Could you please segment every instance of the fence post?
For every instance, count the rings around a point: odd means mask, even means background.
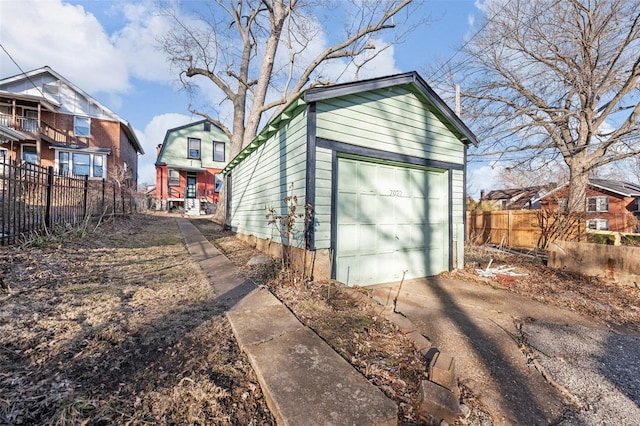
[[[47,229],[51,229],[52,219],[52,202],[53,180],[54,177],[53,172],[53,167],[49,166],[47,170],[47,184],[46,195],[45,218],[45,225]]]
[[[114,182],[113,187],[113,207],[112,216],[115,216],[116,212],[116,186]]]
[[[83,220],[86,219],[87,215],[88,205],[88,175],[84,175],[84,181],[83,202]]]

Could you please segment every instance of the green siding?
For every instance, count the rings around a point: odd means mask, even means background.
[[[280,235],[274,225],[269,225],[266,216],[269,208],[277,208],[277,214],[286,215],[288,209],[283,199],[289,195],[298,196],[298,212],[302,212],[305,200],[306,178],[306,113],[297,116],[237,165],[232,171],[231,226],[235,232],[280,242]],[[304,221],[300,217],[296,230],[303,231]]]
[[[332,151],[327,149],[318,148],[316,151],[316,196],[314,209],[315,213],[316,226],[315,231],[315,249],[327,249],[331,248],[331,211],[332,189]]]
[[[173,168],[215,168],[222,169],[229,159],[229,142],[227,137],[222,130],[212,124],[210,132],[204,132],[204,123],[200,122],[192,125],[184,126],[180,128],[169,130],[165,139],[161,153],[157,161],[159,163],[165,163]],[[188,138],[196,138],[201,140],[201,156],[200,160],[187,158]],[[213,162],[213,141],[221,142],[225,142],[225,162]]]
[[[324,100],[318,103],[317,136],[323,138],[365,147],[439,161],[462,164],[464,149],[463,145],[432,111],[429,103],[402,86]]]
[[[465,224],[464,207],[465,202],[464,195],[464,172],[461,170],[452,170],[452,211],[453,233],[453,238],[456,242],[457,246],[453,247],[453,250],[457,251],[457,255],[454,257],[458,261],[457,265],[453,265],[455,269],[464,267],[464,228]]]

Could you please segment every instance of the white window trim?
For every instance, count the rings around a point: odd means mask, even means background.
[[[74,116],[74,135],[78,137],[90,137],[91,135],[91,119],[90,117],[80,116]],[[79,126],[78,125],[77,123],[78,119],[85,120],[87,120],[87,133],[86,135],[82,134],[78,134],[77,130]],[[81,127],[84,128],[84,126]]]
[[[55,170],[58,174],[60,165],[59,157],[59,153],[64,152],[69,153],[69,169],[72,174],[73,172],[73,154],[85,154],[90,156],[89,173],[89,179],[107,179],[107,154],[73,150],[55,149]],[[102,176],[94,176],[94,160],[96,156],[102,157],[103,161],[102,168],[103,172]]]
[[[586,225],[587,229],[602,230],[609,230],[609,221],[605,219],[589,219],[586,221]],[[595,225],[595,227],[590,227],[591,223]]]
[[[608,196],[596,196],[592,197],[587,197],[586,204],[586,211],[591,213],[598,212],[608,212],[609,210],[609,203]],[[594,199],[595,201],[595,210],[589,210],[589,201],[591,200]],[[602,209],[601,206],[601,202],[602,200],[606,201],[606,209]]]
[[[188,137],[187,140],[187,157],[188,159],[201,160],[202,158],[202,143],[201,139]],[[192,156],[191,153],[191,142],[193,141],[198,143],[197,156]]]
[[[179,187],[180,185],[180,174],[179,170],[175,169],[168,169],[168,173],[167,180],[168,186],[175,187]],[[177,176],[177,182],[176,180],[176,176],[172,177],[172,172],[174,172]]]
[[[216,162],[220,162],[224,163],[226,160],[226,143],[225,143],[221,141],[213,141],[213,161]],[[222,145],[222,160],[217,160],[215,159],[216,153],[216,146],[219,146]]]
[[[25,161],[24,158],[24,149],[26,146],[33,147],[36,149],[36,154],[38,157],[36,163],[36,165],[40,158],[39,155],[37,153],[37,145],[35,144],[22,144],[21,146],[20,153],[20,157],[21,161]]]

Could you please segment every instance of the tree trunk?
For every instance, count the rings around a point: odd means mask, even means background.
[[[575,156],[567,162],[569,168],[570,176],[568,197],[567,204],[570,212],[584,212],[586,207],[586,196],[589,180],[589,172],[590,168],[587,159],[582,156]]]

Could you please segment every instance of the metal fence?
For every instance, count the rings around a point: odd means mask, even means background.
[[[146,199],[143,195],[122,187],[116,183],[103,180],[90,180],[86,177],[67,176],[54,173],[53,167],[43,167],[29,163],[0,158],[0,245],[10,245],[34,233],[50,229],[58,225],[79,226],[83,221],[121,214],[128,214],[146,209]]]

